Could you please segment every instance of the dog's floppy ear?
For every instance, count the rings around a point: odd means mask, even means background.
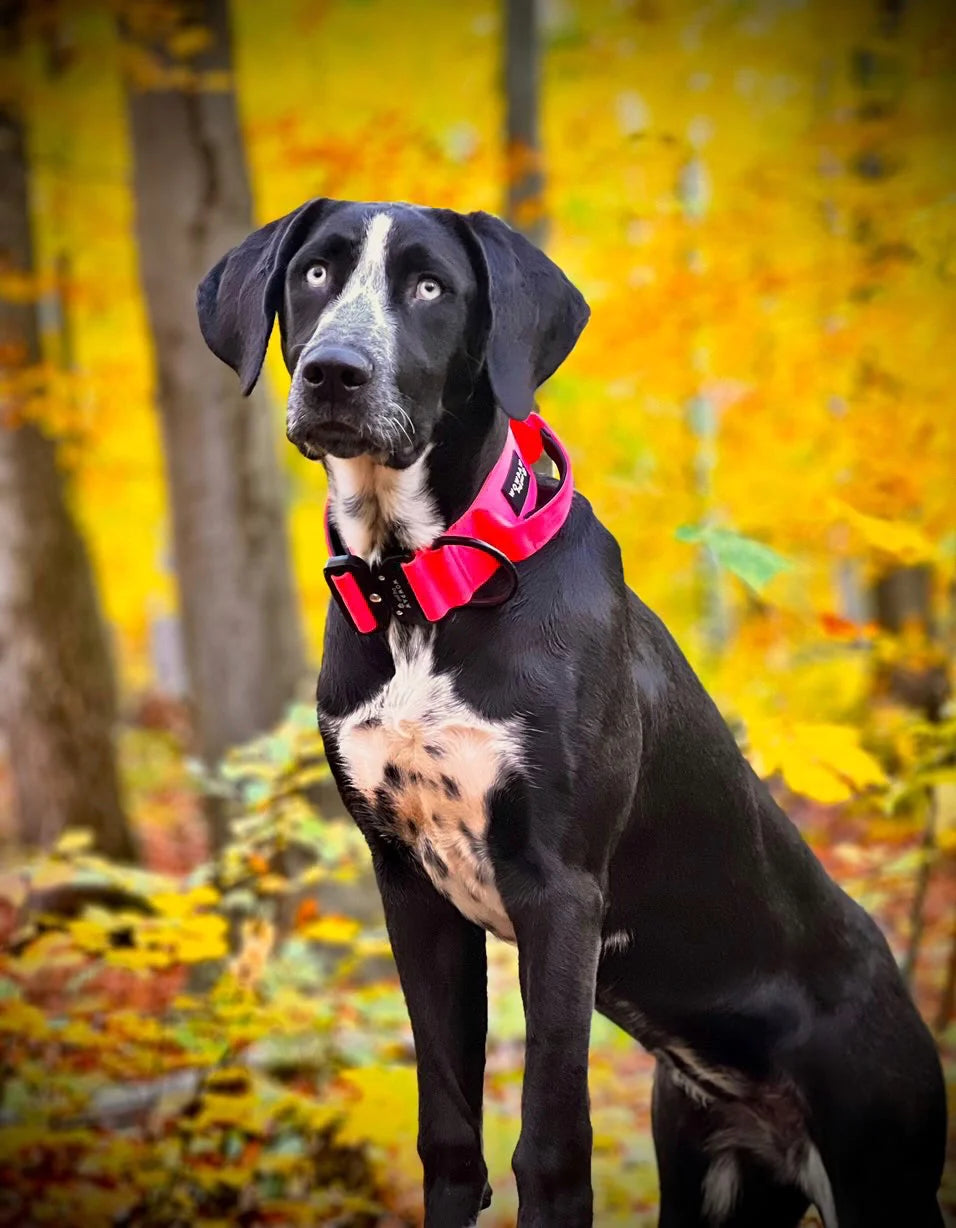
[[[288,263],[299,247],[307,229],[334,203],[324,198],[315,198],[288,214],[255,231],[223,257],[205,277],[198,287],[197,309],[202,336],[213,353],[238,373],[243,395],[249,395],[259,377],[276,314],[281,305],[283,281]]]
[[[497,402],[511,418],[524,419],[534,410],[534,390],[548,378],[571,352],[591,313],[581,293],[545,254],[501,220],[482,211],[466,215],[465,219],[481,253],[479,280],[484,280],[488,314],[484,356],[485,368]]]

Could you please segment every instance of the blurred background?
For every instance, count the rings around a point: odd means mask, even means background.
[[[409,201],[501,213],[547,249],[589,299],[593,318],[573,356],[541,393],[541,408],[571,449],[577,484],[620,540],[629,583],[667,621],[751,757],[831,872],[880,919],[956,1080],[956,728],[948,678],[956,644],[956,13],[943,0],[275,0],[1,0],[0,18],[0,1225],[418,1224],[420,1217],[413,1051],[362,841],[341,811],[315,736],[312,698],[325,614],[324,475],[284,442],[285,372],[274,344],[263,385],[249,401],[200,341],[192,300],[202,274],[250,230],[316,195]],[[656,1223],[656,1179],[649,1130],[650,1058],[596,1017],[591,1076],[597,1225]],[[486,1143],[496,1201],[481,1223],[513,1225],[517,1205],[508,1162],[517,1137],[523,1028],[512,950],[492,940]]]

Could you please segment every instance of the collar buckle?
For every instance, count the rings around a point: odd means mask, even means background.
[[[344,553],[333,556],[325,564],[324,575],[332,596],[347,619],[365,636],[386,628],[393,616],[409,624],[422,620],[423,612],[401,567],[415,556],[409,551],[403,551],[387,557],[372,567],[360,556]]]

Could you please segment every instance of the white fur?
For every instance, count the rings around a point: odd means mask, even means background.
[[[809,1142],[798,1180],[798,1184],[820,1213],[825,1228],[839,1228],[832,1187],[821,1156],[815,1145]]]
[[[738,1146],[729,1146],[717,1151],[704,1178],[702,1209],[714,1225],[721,1225],[733,1211],[740,1193],[739,1154],[749,1153],[758,1157],[783,1182],[795,1185],[803,1191],[820,1214],[825,1228],[839,1228],[831,1185],[821,1157],[816,1147],[804,1137],[789,1148],[780,1145],[780,1140],[775,1140],[769,1130],[750,1132],[741,1131],[736,1137]]]
[[[465,916],[510,941],[515,933],[496,887],[491,863],[484,846],[488,794],[505,773],[522,765],[520,720],[492,721],[484,718],[456,696],[453,674],[435,672],[431,632],[415,631],[408,637],[394,631],[389,635],[396,673],[375,696],[346,718],[334,722],[340,754],[354,786],[373,804],[377,790],[386,784],[386,764],[401,772],[404,784],[391,793],[399,815],[395,835],[411,844],[433,882]],[[448,869],[443,876],[424,853],[429,847]]]
[[[602,952],[606,954],[610,952],[620,952],[626,949],[631,943],[633,937],[629,930],[622,930],[607,934],[602,940]]]
[[[688,1046],[677,1043],[668,1043],[667,1047],[662,1051],[665,1058],[672,1054],[681,1062],[681,1069],[671,1062],[670,1068],[676,1082],[687,1090],[686,1084],[691,1081],[695,1098],[705,1097],[709,1100],[713,1098],[707,1091],[707,1084],[715,1088],[725,1095],[733,1097],[742,1097],[747,1089],[743,1081],[728,1070],[707,1066]]]
[[[740,1171],[736,1156],[731,1152],[724,1152],[716,1157],[711,1163],[704,1178],[702,1208],[705,1215],[717,1226],[727,1219],[735,1207],[740,1191]]]
[[[379,557],[390,530],[401,546],[413,551],[430,545],[444,528],[427,485],[427,451],[407,469],[395,469],[375,463],[369,455],[351,459],[327,457],[325,463],[329,478],[332,518],[348,548],[373,564]],[[349,500],[361,502],[358,511],[349,511]]]
[[[395,348],[395,323],[389,308],[389,292],[386,268],[387,248],[392,219],[386,212],[380,212],[372,216],[367,223],[363,245],[356,266],[341,292],[322,314],[312,338],[313,343],[329,333],[341,331],[375,340],[391,355]]]

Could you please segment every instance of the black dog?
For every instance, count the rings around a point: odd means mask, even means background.
[[[792,1228],[813,1202],[829,1228],[929,1228],[943,1224],[936,1196],[943,1162],[946,1102],[937,1055],[876,924],[831,881],[740,753],[725,723],[662,624],[625,585],[619,548],[579,494],[555,537],[517,565],[518,590],[495,608],[458,607],[433,624],[367,586],[437,538],[472,502],[541,384],[568,355],[589,315],[584,300],[553,263],[496,218],[400,204],[356,204],[318,199],[253,234],[212,269],[199,290],[199,315],[206,342],[252,389],[277,314],[290,373],[288,438],[328,469],[333,539],[346,543],[345,571],[362,584],[379,630],[362,635],[343,606],[330,608],[318,698],[320,727],[341,794],[370,846],[416,1043],[427,1225],[454,1228],[473,1223],[490,1198],[482,1152],[482,1091],[486,1026],[485,929],[517,943],[527,1034],[521,1134],[514,1157],[523,1228],[592,1223],[587,1065],[590,1019],[595,1005],[656,1055],[653,1124],[660,1171],[662,1228],[714,1225]],[[544,504],[558,484],[542,478],[537,498]]]

